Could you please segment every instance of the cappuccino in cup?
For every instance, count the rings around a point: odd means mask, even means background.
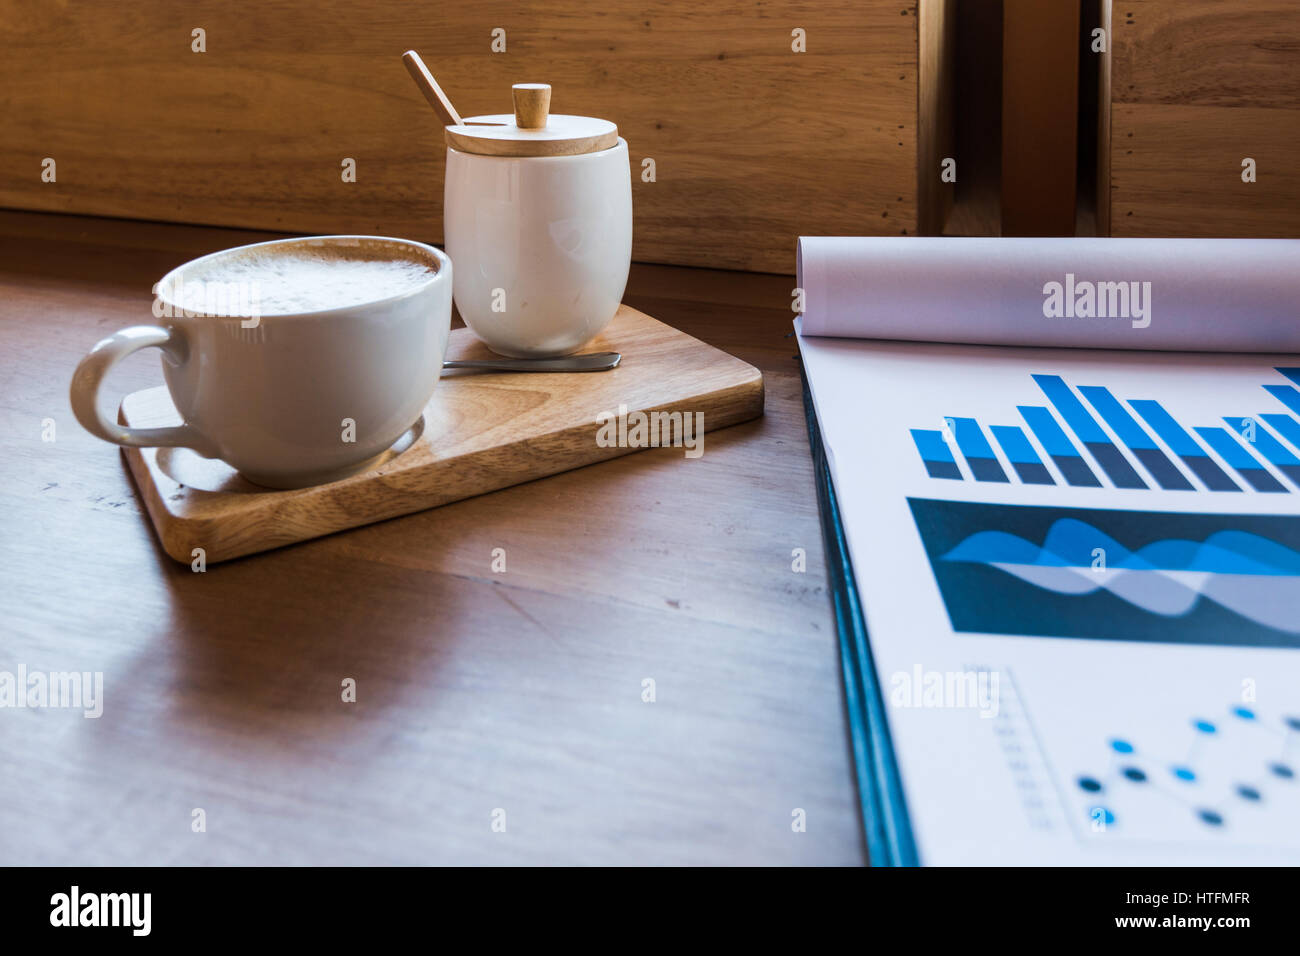
[[[290,488],[336,480],[366,469],[418,420],[439,379],[450,328],[452,265],[446,255],[425,243],[380,237],[330,236],[271,241],[215,253],[178,267],[157,284],[154,314],[160,324],[127,328],[99,342],[81,362],[72,380],[71,403],[78,421],[97,437],[128,447],[187,447],[206,457],[224,459],[252,482],[274,488]],[[104,374],[126,355],[146,347],[160,348],[165,381],[184,424],[167,428],[126,428],[99,412],[97,397]]]
[[[249,317],[298,314],[355,306],[407,293],[429,282],[437,274],[437,265],[392,242],[359,240],[357,244],[325,243],[261,245],[237,249],[199,260],[172,276],[171,287],[156,289],[165,304],[175,303],[196,314]]]

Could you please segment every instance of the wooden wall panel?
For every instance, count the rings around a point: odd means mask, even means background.
[[[920,0],[918,17],[919,81],[918,101],[919,105],[917,164],[919,231],[925,235],[939,235],[943,233],[956,196],[956,181],[944,182],[942,166],[945,159],[956,159],[956,137],[955,133],[957,0]]]
[[[1110,233],[1117,236],[1300,237],[1300,4],[1292,0],[1116,0],[1112,5],[1112,38],[1110,136]],[[1256,160],[1257,181],[1242,182],[1242,159]]]
[[[1096,78],[1098,86],[1097,107],[1096,178],[1094,183],[1096,230],[1097,236],[1109,236],[1111,232],[1110,214],[1111,206],[1111,147],[1112,61],[1113,43],[1108,42],[1107,46],[1098,56]],[[1110,0],[1101,0],[1098,11],[1100,24],[1107,38],[1113,39],[1113,6]]]
[[[1001,234],[1008,236],[1071,236],[1075,233],[1076,199],[1080,0],[1003,0],[1001,144]]]
[[[798,233],[901,234],[917,231],[917,0],[850,0],[688,3],[640,0],[450,3],[397,0],[152,0],[32,6],[19,0],[0,0],[0,206],[308,232],[377,232],[441,241],[442,132],[399,60],[403,49],[419,49],[462,114],[509,111],[511,82],[544,81],[554,85],[553,111],[601,116],[617,121],[631,148],[636,226],[636,260],[792,273]],[[55,158],[58,182],[41,183],[41,161]],[[207,53],[191,52],[191,30],[205,29]],[[792,53],[792,29],[806,30],[807,53]],[[506,30],[506,53],[491,52],[492,30]],[[642,159],[656,160],[656,182],[641,182]],[[342,182],[341,162],[356,159],[357,182]]]

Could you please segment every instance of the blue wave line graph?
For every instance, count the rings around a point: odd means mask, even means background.
[[[1209,514],[1037,506],[911,498],[907,499],[952,627],[957,632],[1181,643],[1300,648],[1300,515]]]
[[[1202,598],[1211,600],[1256,623],[1300,635],[1300,563],[1300,553],[1259,535],[1235,530],[1214,531],[1204,542],[1182,539],[1156,541],[1132,551],[1088,522],[1064,517],[1053,523],[1042,546],[1004,531],[977,531],[943,556],[943,560],[978,563],[994,567],[1041,588],[1063,594],[1082,595],[1103,589],[1145,611],[1166,616],[1183,616]]]

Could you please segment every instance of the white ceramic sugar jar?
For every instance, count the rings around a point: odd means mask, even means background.
[[[628,149],[613,123],[595,118],[549,114],[550,87],[540,83],[514,86],[515,113],[469,117],[460,125],[446,127],[447,151],[444,216],[445,245],[454,266],[454,300],[465,322],[494,352],[511,357],[546,357],[574,353],[601,331],[615,315],[627,284],[632,242],[632,207]]]

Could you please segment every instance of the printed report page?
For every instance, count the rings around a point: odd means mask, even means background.
[[[801,349],[836,489],[914,835],[922,864],[1296,864],[1300,858],[1300,474],[1300,370],[1295,356],[1147,353],[941,345],[801,337]]]

